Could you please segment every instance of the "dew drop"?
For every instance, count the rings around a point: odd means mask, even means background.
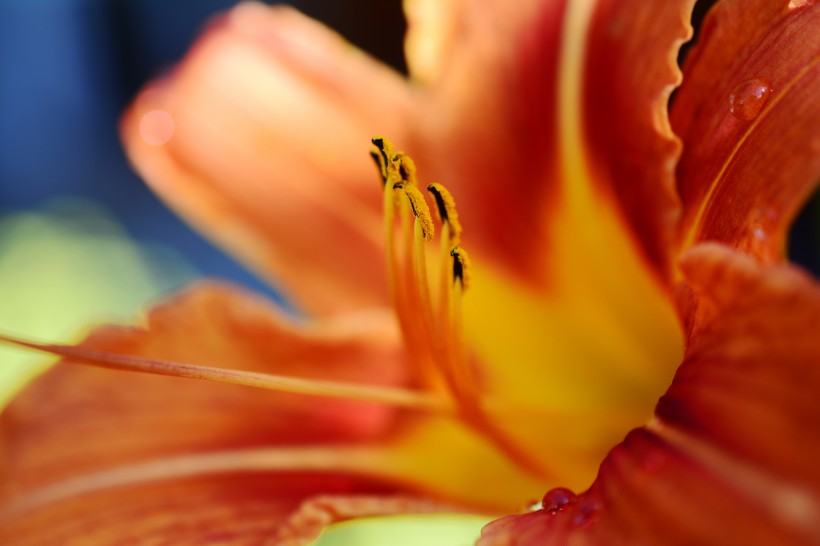
[[[575,503],[577,499],[577,495],[572,491],[566,488],[558,487],[550,490],[544,495],[541,505],[543,510],[554,513],[571,504]]]
[[[755,118],[759,114],[772,92],[772,90],[767,82],[761,79],[751,79],[737,86],[732,92],[729,97],[730,111],[733,116],[742,121],[749,121]]]
[[[601,507],[600,503],[593,501],[587,501],[578,506],[572,518],[572,524],[577,527],[588,527],[597,521],[600,517]]]

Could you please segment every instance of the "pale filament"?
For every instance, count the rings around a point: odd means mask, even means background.
[[[6,343],[63,357],[66,362],[119,370],[228,383],[282,392],[362,401],[437,413],[451,413],[452,407],[448,401],[434,394],[398,388],[318,380],[189,364],[97,351],[78,346],[38,343],[0,334],[0,342]]]

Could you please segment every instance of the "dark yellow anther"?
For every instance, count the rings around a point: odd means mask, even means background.
[[[383,183],[387,182],[391,168],[391,159],[394,157],[393,146],[388,140],[381,136],[376,136],[371,139],[371,141],[374,146],[370,152],[371,156],[374,160],[379,170]]]
[[[435,231],[431,213],[422,193],[418,189],[415,185],[399,182],[393,185],[394,190],[402,190],[408,199],[413,213],[420,223],[424,240],[429,242],[433,238]]]
[[[459,247],[454,247],[449,254],[453,257],[453,278],[454,282],[457,280],[461,283],[462,289],[465,290],[469,287],[470,279],[470,260],[466,251]]]
[[[439,183],[426,186],[436,203],[437,214],[442,224],[437,257],[434,262],[437,270],[430,274],[427,255],[435,228],[432,213],[426,197],[419,187],[415,164],[404,152],[396,151],[385,138],[378,136],[372,139],[373,147],[371,154],[382,176],[387,262],[390,286],[398,317],[413,362],[418,368],[418,377],[431,389],[446,391],[457,401],[469,401],[470,414],[479,407],[480,392],[464,343],[462,320],[462,297],[471,280],[470,259],[460,245],[462,230],[452,194]],[[437,286],[431,291],[431,279]]]
[[[396,166],[401,181],[405,183],[417,186],[416,168],[412,159],[404,152],[400,151],[394,155],[393,160]]]
[[[380,175],[382,179],[383,184],[386,183],[387,175],[387,166],[383,159],[383,157],[379,151],[374,149],[369,152],[374,161],[376,165]]]
[[[435,200],[440,221],[449,225],[449,246],[454,247],[459,245],[461,241],[462,228],[459,221],[454,199],[448,190],[444,186],[434,183],[427,186],[427,190],[432,194]]]

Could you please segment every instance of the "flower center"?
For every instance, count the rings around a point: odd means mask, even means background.
[[[419,382],[426,388],[448,394],[461,406],[475,406],[478,393],[472,368],[465,349],[462,332],[461,309],[463,292],[469,287],[470,263],[467,252],[459,246],[462,230],[453,198],[447,189],[439,184],[430,184],[426,189],[433,198],[441,227],[437,256],[428,259],[427,247],[435,237],[435,228],[430,208],[418,185],[415,166],[404,152],[394,152],[392,145],[381,136],[373,140],[374,148],[371,153],[379,168],[384,186],[384,210],[387,264],[391,291],[398,317]],[[436,263],[435,274],[430,274],[431,262]]]
[[[379,168],[384,186],[384,211],[387,263],[392,296],[412,364],[421,387],[451,401],[458,419],[489,442],[510,459],[533,474],[544,476],[545,470],[535,457],[512,440],[492,417],[494,401],[487,398],[481,387],[475,364],[466,348],[462,323],[462,298],[470,283],[470,259],[465,249],[460,246],[462,229],[453,197],[443,185],[435,183],[425,187],[432,197],[441,227],[437,252],[428,258],[428,245],[432,245],[436,232],[430,208],[419,186],[414,163],[403,151],[396,152],[384,137],[374,137],[371,154]]]

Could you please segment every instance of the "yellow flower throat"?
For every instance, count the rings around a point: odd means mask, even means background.
[[[488,416],[486,406],[489,402],[483,395],[481,380],[465,344],[462,322],[462,298],[470,283],[470,261],[468,253],[460,246],[462,229],[453,197],[445,187],[435,182],[425,187],[433,199],[441,228],[437,260],[429,260],[436,264],[437,273],[431,274],[428,270],[427,244],[435,238],[435,227],[430,208],[419,186],[415,165],[408,155],[400,151],[396,152],[389,141],[380,136],[372,139],[374,147],[371,154],[379,169],[384,186],[384,213],[387,262],[391,293],[413,367],[422,388],[448,400],[457,418],[487,440],[513,461],[536,475],[544,473],[532,455],[518,448]],[[431,281],[435,282],[435,290],[431,289]]]

